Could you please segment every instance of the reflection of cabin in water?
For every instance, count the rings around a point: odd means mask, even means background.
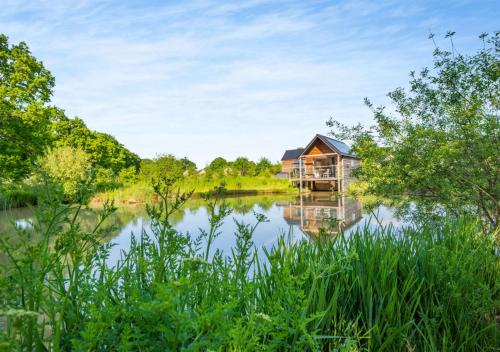
[[[306,187],[312,190],[331,190],[342,191],[354,180],[351,176],[351,170],[360,165],[360,159],[353,154],[345,143],[332,138],[317,134],[305,148],[300,148],[286,151],[281,159],[282,167],[282,173],[287,175],[290,181],[296,184],[301,188]]]
[[[331,234],[337,234],[342,230],[346,230],[358,222],[362,217],[362,206],[360,201],[344,197],[338,197],[330,193],[322,192],[299,197],[294,201],[280,205],[283,209],[283,217],[288,224],[299,226],[303,232],[314,238],[318,235],[320,228],[328,228]],[[332,223],[327,223],[333,219],[337,220],[336,226],[331,227]]]

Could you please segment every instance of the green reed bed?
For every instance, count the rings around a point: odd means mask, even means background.
[[[196,190],[197,195],[203,194],[209,192],[215,188],[222,186],[226,194],[231,195],[250,195],[271,193],[278,194],[295,194],[298,190],[292,186],[288,179],[277,179],[274,175],[266,176],[234,176],[230,175],[224,176],[214,177],[203,175],[195,175],[179,179],[176,184],[183,191]],[[142,181],[96,194],[93,198],[93,203],[102,203],[108,199],[114,199],[116,204],[127,204],[146,203],[154,201],[158,199],[151,184],[143,181]]]
[[[52,351],[259,351],[317,350],[334,351],[469,351],[499,349],[500,336],[498,324],[500,262],[492,234],[483,234],[476,220],[469,218],[443,220],[439,226],[405,229],[398,232],[390,228],[381,228],[375,231],[363,228],[347,236],[327,238],[327,231],[316,241],[290,242],[286,235],[281,236],[274,246],[259,257],[252,243],[253,230],[266,218],[257,214],[254,224],[237,223],[236,245],[230,253],[215,252],[206,246],[219,235],[222,222],[230,218],[231,208],[216,197],[206,198],[210,210],[209,229],[190,235],[180,233],[171,226],[169,219],[190,196],[171,193],[171,184],[163,183],[155,186],[162,203],[146,208],[152,220],[152,235],[141,234],[132,238],[131,248],[113,268],[106,264],[110,247],[96,241],[108,231],[98,227],[92,231],[82,231],[77,220],[80,207],[61,206],[54,198],[41,209],[33,231],[18,230],[18,235],[13,241],[1,240],[1,251],[10,256],[10,262],[2,268],[0,300],[2,313],[0,343],[6,350]],[[107,203],[100,213],[102,221],[114,209]]]

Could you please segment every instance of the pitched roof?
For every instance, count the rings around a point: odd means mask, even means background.
[[[298,149],[286,150],[281,160],[296,160],[301,155],[304,150],[304,148],[296,148]]]
[[[323,142],[333,150],[343,156],[354,158],[359,158],[353,153],[352,153],[349,146],[343,142],[323,135],[317,134],[311,141],[303,151],[303,152],[307,150],[314,142],[317,138],[321,140]]]

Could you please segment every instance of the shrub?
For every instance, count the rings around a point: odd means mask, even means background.
[[[88,194],[88,188],[92,178],[92,168],[89,155],[80,149],[67,146],[63,146],[52,150],[43,158],[40,161],[41,171],[60,185],[66,198],[71,201],[78,201],[83,194]]]

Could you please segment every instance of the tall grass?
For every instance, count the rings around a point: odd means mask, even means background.
[[[172,350],[205,351],[307,350],[376,351],[466,351],[499,349],[498,315],[500,262],[492,235],[484,235],[475,219],[467,218],[445,220],[438,226],[396,231],[389,227],[371,231],[365,227],[346,237],[329,238],[325,230],[318,240],[292,243],[283,234],[273,248],[260,257],[253,245],[252,236],[256,226],[267,219],[257,213],[254,224],[237,223],[236,245],[230,253],[212,252],[207,246],[219,235],[222,222],[230,215],[231,209],[217,195],[206,198],[210,210],[209,229],[195,236],[177,232],[168,220],[187,201],[188,195],[172,192],[172,184],[167,182],[154,186],[161,203],[146,208],[152,222],[152,235],[144,233],[131,239],[131,248],[114,267],[107,267],[110,245],[100,245],[95,239],[107,231],[98,226],[90,231],[83,231],[78,222],[80,207],[61,206],[54,198],[39,213],[34,232],[18,229],[18,241],[1,240],[1,250],[11,258],[1,273],[2,340],[4,347],[26,351],[65,350],[96,351],[163,351]],[[110,203],[99,213],[103,221],[114,209]]]
[[[36,204],[37,200],[36,191],[34,186],[22,183],[18,184],[12,184],[0,184],[0,210],[2,210]]]
[[[197,194],[204,194],[218,187],[222,186],[227,194],[251,194],[274,193],[291,193],[297,190],[285,179],[279,179],[272,176],[230,176],[230,175],[218,177],[194,175],[182,178],[175,184],[181,191],[186,192],[195,189]],[[108,199],[114,199],[117,204],[126,203],[130,204],[139,203],[145,203],[159,200],[150,184],[141,181],[115,189],[98,193],[94,198],[94,203],[101,203]]]

